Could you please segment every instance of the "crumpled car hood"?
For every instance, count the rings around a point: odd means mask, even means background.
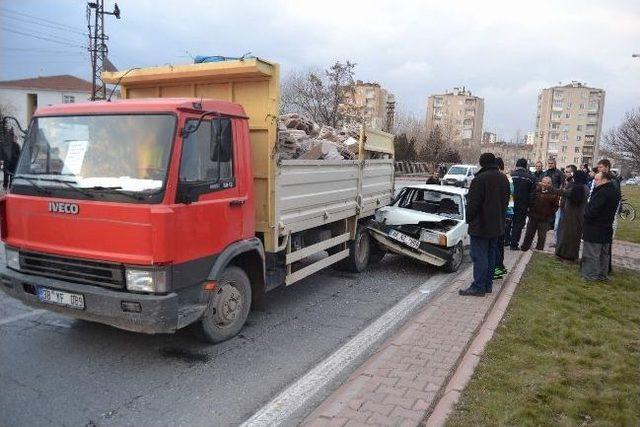
[[[426,213],[414,210],[392,206],[388,206],[379,209],[375,215],[375,219],[388,225],[417,225],[423,222],[441,222],[450,218],[434,214]]]

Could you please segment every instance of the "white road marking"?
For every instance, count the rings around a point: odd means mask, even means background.
[[[35,310],[17,315],[8,317],[9,318],[0,319],[0,326],[24,319],[32,317],[46,313],[46,310],[42,310],[38,309],[39,310]]]
[[[242,424],[242,427],[267,426],[273,426],[293,423],[291,418],[300,410],[318,398],[323,399],[331,391],[330,387],[343,375],[355,370],[375,348],[411,316],[445,283],[450,283],[451,275],[440,274],[431,278],[417,289],[412,292],[385,313],[365,329],[295,382],[289,386]]]

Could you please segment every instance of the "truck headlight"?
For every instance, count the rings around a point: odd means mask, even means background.
[[[163,269],[152,269],[130,268],[126,268],[126,286],[127,290],[137,292],[159,293],[163,293],[168,291],[167,271]]]
[[[20,270],[19,251],[16,249],[5,247],[5,251],[6,263],[9,268],[16,270]]]

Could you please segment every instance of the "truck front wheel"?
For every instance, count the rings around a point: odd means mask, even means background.
[[[246,321],[250,309],[251,299],[251,286],[248,276],[241,268],[234,266],[228,266],[223,272],[217,283],[216,289],[209,292],[207,307],[204,315],[197,327],[199,337],[205,341],[212,343],[218,343],[226,340],[238,334]]]

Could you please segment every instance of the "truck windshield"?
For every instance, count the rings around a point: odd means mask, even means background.
[[[173,115],[138,115],[124,114],[120,115],[97,115],[42,117],[34,119],[24,146],[16,172],[16,181],[22,177],[37,181],[40,187],[69,188],[69,183],[83,191],[108,191],[115,192],[153,193],[163,188],[170,155],[176,120]]]

